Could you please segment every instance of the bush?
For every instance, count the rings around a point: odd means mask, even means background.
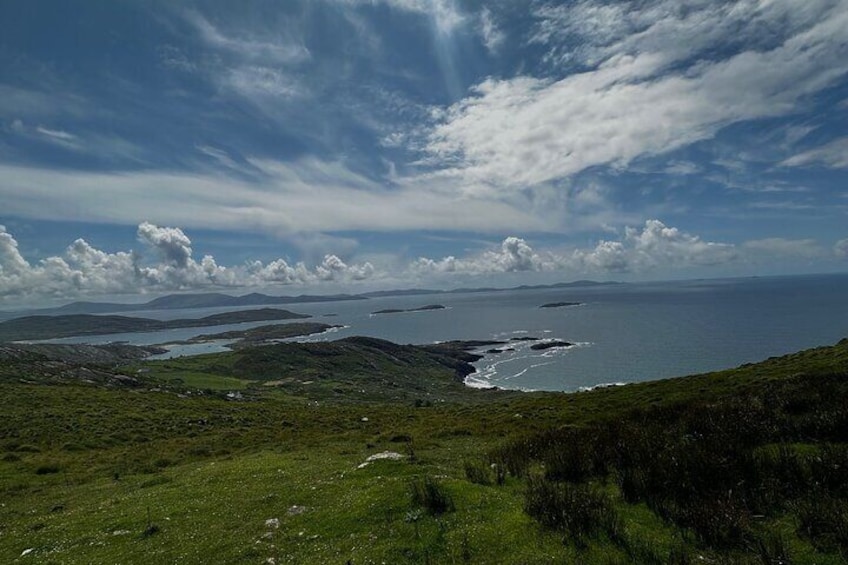
[[[455,510],[453,499],[447,490],[430,476],[425,476],[422,478],[416,478],[411,481],[410,486],[411,499],[413,506],[422,508],[432,515],[439,515]]]
[[[491,469],[487,468],[484,463],[478,462],[465,461],[464,467],[466,478],[473,483],[488,486],[492,484]]]
[[[60,466],[54,463],[45,464],[40,466],[36,469],[36,474],[39,475],[54,474],[60,472]]]
[[[622,522],[608,496],[596,489],[583,484],[562,483],[551,481],[543,477],[530,477],[525,495],[525,511],[545,527],[566,533],[579,546],[585,545],[587,538],[593,537],[602,532],[606,533],[612,541],[621,542],[623,530]]]
[[[848,502],[825,495],[820,494],[811,496],[797,503],[796,508],[798,520],[798,534],[810,539],[814,546],[823,551],[832,551],[837,549],[842,552],[844,556],[848,557]]]

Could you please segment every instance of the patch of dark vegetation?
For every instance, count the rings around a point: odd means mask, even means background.
[[[762,537],[756,522],[792,514],[798,524],[797,533],[822,551],[848,553],[848,378],[842,373],[811,376],[803,375],[772,381],[713,398],[695,397],[666,406],[643,407],[589,426],[549,429],[505,444],[489,452],[489,458],[515,476],[528,477],[527,512],[546,526],[572,531],[578,537],[600,530],[602,504],[590,496],[589,484],[611,480],[626,503],[643,503],[667,523],[691,532],[703,547],[723,551],[757,548],[758,553],[778,559],[788,552],[778,537]],[[530,475],[530,469],[541,463],[542,476]]]
[[[35,471],[36,475],[44,475],[60,473],[61,469],[60,465],[53,463],[46,463],[48,464],[43,464],[37,467]]]
[[[470,482],[481,485],[488,486],[493,484],[493,473],[491,468],[479,461],[466,461],[464,464],[465,476]]]
[[[426,476],[413,478],[410,483],[410,493],[412,505],[416,508],[421,508],[431,515],[437,516],[449,512],[453,512],[455,509],[453,498],[444,486],[431,476],[425,475]]]
[[[565,533],[568,541],[575,543],[579,547],[585,547],[589,539],[605,533],[610,540],[623,542],[623,523],[616,510],[611,499],[597,487],[586,484],[553,481],[541,476],[532,476],[528,479],[525,500],[525,511],[544,526]]]

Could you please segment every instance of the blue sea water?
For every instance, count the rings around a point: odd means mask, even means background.
[[[336,339],[356,335],[372,336],[400,343],[430,343],[449,340],[488,339],[508,340],[521,336],[563,340],[576,344],[572,348],[531,351],[529,341],[515,341],[506,346],[516,350],[486,356],[475,364],[477,372],[466,381],[472,386],[494,386],[527,390],[572,391],[605,384],[635,382],[723,369],[811,347],[832,344],[848,336],[848,275],[807,276],[704,280],[403,297],[390,297],[358,301],[294,304],[289,309],[314,316],[316,320],[345,327],[305,339],[311,341]],[[54,341],[101,343],[119,340],[137,344],[151,344],[187,338],[198,334],[245,328],[263,324],[253,323],[218,327],[66,339]],[[228,309],[136,312],[132,315],[164,319],[202,317]],[[173,348],[171,356],[224,350],[225,342]],[[413,308],[434,303],[443,304],[447,309],[395,314],[372,315],[374,311],[389,308]],[[582,305],[542,310],[541,304],[566,301]]]

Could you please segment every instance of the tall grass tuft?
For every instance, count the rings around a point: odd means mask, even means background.
[[[588,485],[552,481],[544,477],[531,476],[528,481],[525,497],[525,511],[544,526],[565,533],[568,539],[583,547],[589,538],[605,533],[614,541],[621,539],[623,530],[622,522],[608,496],[599,490]]]
[[[410,492],[412,505],[416,507],[423,508],[429,515],[439,515],[456,510],[453,499],[445,487],[429,476],[425,475],[426,476],[414,478],[410,483]]]

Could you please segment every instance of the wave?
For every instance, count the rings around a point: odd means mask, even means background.
[[[587,392],[599,389],[615,387],[624,386],[629,383],[623,382],[611,382],[609,383],[600,383],[595,385],[578,387],[577,392]]]

